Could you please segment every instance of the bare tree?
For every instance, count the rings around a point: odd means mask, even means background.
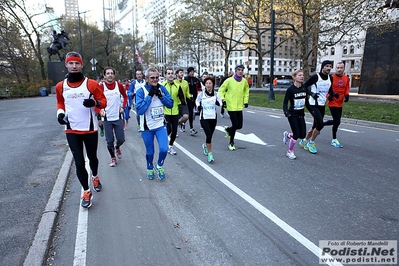
[[[53,12],[52,8],[43,7],[42,11],[37,13],[31,14],[26,7],[24,0],[19,1],[15,0],[0,0],[0,9],[1,11],[9,22],[14,24],[19,29],[21,38],[26,42],[25,50],[26,49],[26,54],[30,54],[28,51],[32,51],[36,59],[39,63],[41,76],[42,80],[46,80],[46,76],[45,67],[42,55],[42,42],[41,38],[45,28],[52,22],[57,20],[52,20],[39,24],[35,21],[35,17],[44,14]]]

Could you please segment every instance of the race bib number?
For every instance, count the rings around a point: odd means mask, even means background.
[[[305,103],[305,98],[301,99],[294,99],[294,110],[300,110],[304,109]]]
[[[160,107],[155,107],[151,108],[151,115],[152,119],[156,120],[163,119],[164,115],[164,110],[163,106],[158,106]]]

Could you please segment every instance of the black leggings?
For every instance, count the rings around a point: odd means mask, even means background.
[[[228,128],[228,132],[230,136],[230,144],[234,144],[234,139],[236,131],[237,130],[242,128],[243,124],[243,112],[241,111],[228,111],[232,125],[232,126]]]
[[[305,138],[306,134],[306,127],[305,120],[303,116],[289,116],[288,119],[291,129],[293,134],[292,139],[297,140],[298,138],[302,139]]]
[[[167,124],[166,123],[167,131],[168,135],[170,135],[169,145],[172,146],[176,138],[178,125],[179,115],[165,115],[165,117]]]
[[[190,129],[193,128],[194,114],[194,110],[195,102],[190,100],[187,100],[187,104],[189,116],[189,123]]]
[[[208,144],[212,143],[212,137],[215,130],[216,124],[217,124],[217,120],[215,119],[201,119],[200,122],[202,128],[206,136],[206,143]]]
[[[83,145],[85,146],[87,155],[89,162],[90,168],[93,176],[97,176],[99,162],[97,156],[98,136],[98,132],[87,134],[81,134],[67,133],[66,136],[69,146],[74,158],[76,169],[76,173],[79,180],[84,190],[89,190],[88,174],[85,166],[84,149]]]
[[[313,124],[312,129],[317,129],[315,130],[321,131],[322,130],[324,126],[324,122],[323,120],[325,113],[325,106],[313,106],[313,105],[309,108],[311,108],[311,112],[313,116],[314,120]]]
[[[326,126],[332,125],[332,135],[333,139],[337,139],[336,135],[338,128],[341,122],[342,112],[342,107],[329,107],[333,120],[329,120],[325,122],[324,121],[324,125],[328,125]]]

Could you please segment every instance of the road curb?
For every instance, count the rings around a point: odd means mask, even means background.
[[[45,265],[47,256],[48,250],[50,246],[53,230],[63,199],[63,195],[66,187],[67,181],[72,163],[73,158],[72,154],[68,148],[68,150],[63,163],[55,183],[48,201],[43,213],[37,230],[32,244],[26,257],[23,266],[40,266]]]

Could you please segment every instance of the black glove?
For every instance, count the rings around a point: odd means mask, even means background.
[[[333,96],[338,99],[339,98],[339,94],[335,92],[333,92]]]
[[[244,108],[248,108],[248,103],[245,103],[244,106]]]
[[[347,94],[346,96],[345,94],[344,102],[348,102],[349,100],[349,94]]]
[[[223,100],[222,103],[223,108],[226,109],[227,107],[226,101]]]
[[[216,106],[220,106],[220,102],[217,100],[216,99],[215,104]]]
[[[285,112],[285,117],[289,117],[291,115],[288,111],[286,114]]]
[[[317,93],[311,93],[311,97],[312,96],[314,100],[317,100],[319,96],[318,95]]]
[[[199,116],[200,111],[201,113],[202,107],[201,105],[197,107],[197,112]]]
[[[160,89],[158,88],[155,90],[157,91],[155,95],[159,98],[162,98],[162,93]]]
[[[327,96],[328,101],[333,101],[333,95],[331,94],[329,94],[328,98]]]
[[[152,86],[149,92],[149,96],[152,97],[157,94],[157,88],[153,86]]]
[[[64,125],[68,124],[67,123],[64,119],[65,118],[65,114],[64,113],[60,113],[57,118],[59,123],[59,124]]]
[[[83,104],[85,107],[90,108],[95,106],[96,105],[96,101],[92,99],[84,99]]]

